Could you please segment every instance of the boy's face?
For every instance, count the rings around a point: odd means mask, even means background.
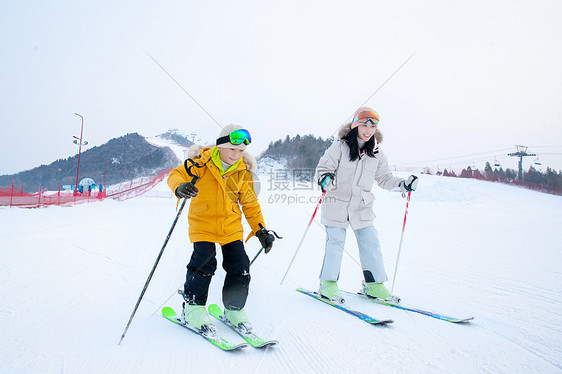
[[[245,150],[233,148],[219,148],[219,152],[221,160],[227,164],[232,165],[242,158],[243,155]]]

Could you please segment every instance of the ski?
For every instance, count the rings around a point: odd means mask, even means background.
[[[372,297],[363,293],[353,293],[345,291],[342,291],[343,293],[353,295],[358,295],[363,298],[370,301],[374,302],[378,304],[384,305],[400,309],[425,315],[430,317],[449,322],[454,323],[467,323],[474,319],[474,317],[461,318],[457,318],[444,315],[402,304],[403,303],[395,303],[387,301]]]
[[[179,317],[173,308],[167,306],[162,309],[162,313],[165,318],[170,321],[178,325],[182,326],[191,331],[201,336],[219,348],[225,351],[232,351],[236,350],[241,349],[249,345],[246,343],[235,344],[229,342],[217,334],[214,325],[204,325],[205,329],[198,329],[186,323],[183,319]]]
[[[251,329],[246,328],[246,326],[238,327],[233,325],[225,316],[221,308],[216,304],[210,304],[208,308],[209,314],[220,321],[240,335],[242,338],[252,346],[256,348],[263,348],[271,346],[278,344],[278,340],[265,340],[252,333]]]
[[[352,310],[337,304],[327,299],[316,292],[311,291],[301,288],[297,288],[297,291],[316,299],[320,301],[336,308],[354,316],[372,325],[384,325],[394,322],[390,319],[384,320],[379,320],[358,311]]]

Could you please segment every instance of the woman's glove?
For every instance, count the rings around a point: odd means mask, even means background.
[[[400,182],[399,186],[401,189],[402,193],[413,191],[415,191],[416,188],[419,180],[417,176],[413,175],[410,175],[407,180],[403,181]]]
[[[197,196],[197,195],[199,191],[197,187],[192,183],[191,182],[187,182],[179,185],[175,191],[175,195],[179,198],[189,198]]]
[[[333,190],[335,186],[335,174],[333,173],[325,173],[319,178],[318,183],[320,185],[322,192]]]

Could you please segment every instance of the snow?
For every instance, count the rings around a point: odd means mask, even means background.
[[[177,143],[169,139],[165,138],[161,135],[150,137],[145,137],[146,141],[150,144],[161,148],[165,147],[169,147],[174,153],[179,160],[185,160],[187,157],[187,152],[189,147],[184,146]],[[181,136],[182,134],[177,133]]]
[[[140,197],[122,202],[108,200],[71,207],[52,207],[37,209],[0,208],[0,235],[2,239],[2,260],[0,264],[0,373],[199,373],[337,373],[341,372],[398,373],[562,373],[562,244],[562,197],[489,182],[421,175],[418,189],[412,196],[394,291],[407,303],[459,317],[475,316],[470,324],[458,325],[348,297],[348,306],[380,319],[393,318],[395,323],[386,327],[372,326],[295,291],[298,286],[316,290],[323,254],[324,232],[317,216],[283,285],[279,285],[314,209],[318,190],[261,190],[260,198],[267,226],[282,235],[269,254],[261,254],[252,267],[252,280],[247,309],[258,335],[279,340],[279,345],[262,351],[250,347],[240,352],[223,352],[196,335],[165,320],[159,312],[165,304],[180,310],[181,298],[175,293],[184,281],[185,267],[191,253],[185,213],[181,216],[124,341],[117,344],[176,214],[176,198]],[[375,226],[380,234],[387,271],[392,281],[406,202],[399,193],[375,189]],[[358,291],[362,278],[354,235],[349,231],[339,284],[342,289]],[[219,267],[211,285],[209,301],[219,303],[224,271]],[[242,339],[219,323],[217,330],[232,342]],[[245,246],[251,259],[259,250],[259,242],[253,238]],[[295,204],[296,196],[307,198]],[[262,186],[270,185],[262,175]],[[165,190],[165,180],[157,189]]]

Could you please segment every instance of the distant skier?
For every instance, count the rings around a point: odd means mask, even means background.
[[[354,231],[359,249],[359,255],[364,277],[363,292],[377,298],[389,300],[393,297],[383,283],[388,280],[384,267],[378,234],[372,223],[375,217],[372,206],[375,198],[371,190],[375,181],[381,187],[388,190],[398,187],[403,191],[415,191],[419,179],[412,174],[407,180],[393,176],[388,164],[387,157],[378,145],[382,142],[382,133],[378,130],[379,116],[372,108],[362,107],[355,112],[353,120],[339,129],[338,140],[329,147],[319,161],[316,171],[318,182],[326,196],[322,205],[322,222],[326,227],[327,236],[323,264],[320,275],[320,294],[332,300],[341,300],[341,294],[337,285],[345,242],[346,230],[349,223]]]
[[[197,145],[190,147],[188,156],[196,165],[190,169],[191,173],[201,178],[194,185],[186,167],[191,166],[189,159],[184,165],[172,170],[169,175],[168,184],[178,198],[191,198],[188,216],[190,240],[194,248],[187,270],[185,286],[184,320],[194,327],[200,329],[212,323],[205,306],[207,300],[209,285],[217,267],[215,242],[222,247],[223,261],[222,265],[226,272],[222,293],[226,317],[235,327],[241,324],[248,329],[252,329],[244,307],[247,299],[250,280],[249,259],[244,249],[241,216],[242,210],[252,230],[247,239],[256,235],[266,253],[270,252],[275,237],[267,231],[253,183],[252,172],[256,171],[257,165],[256,159],[244,150],[251,142],[251,137],[248,131],[237,125],[228,125],[221,132],[215,146],[204,148]]]

